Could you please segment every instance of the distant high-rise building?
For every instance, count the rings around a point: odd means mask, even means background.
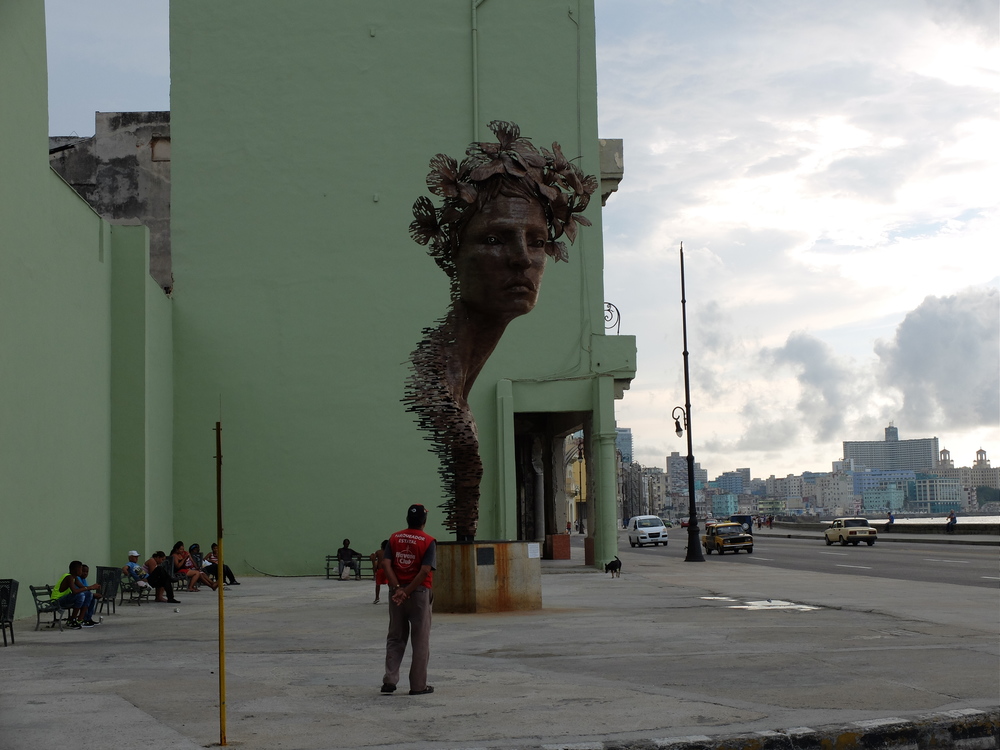
[[[675,451],[666,457],[667,481],[668,493],[684,493],[688,492],[687,458]],[[699,483],[703,486],[708,482],[708,471],[701,468],[699,462],[694,462],[694,479],[697,487]]]
[[[626,463],[631,463],[633,460],[633,442],[632,433],[630,428],[616,428],[616,447],[622,456],[622,460]]]
[[[906,440],[898,440],[898,429],[891,424],[885,430],[885,441],[843,441],[844,461],[852,460],[856,463],[872,469],[925,471],[934,469],[938,466],[939,452],[937,437]]]
[[[718,476],[715,480],[715,485],[724,492],[738,495],[743,493],[745,484],[743,472],[737,471],[728,471]],[[745,485],[749,485],[748,479]]]

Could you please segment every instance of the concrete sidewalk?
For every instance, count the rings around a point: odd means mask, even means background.
[[[961,747],[967,750],[997,747],[1000,694],[999,593],[996,589],[867,579],[746,566],[697,565],[621,550],[626,567],[618,580],[584,567],[577,546],[572,561],[543,561],[543,611],[493,615],[435,615],[430,674],[434,695],[408,697],[405,677],[395,695],[380,695],[387,605],[372,606],[372,583],[311,578],[250,578],[226,592],[228,745],[241,748],[391,748],[405,750],[485,748],[826,747]],[[59,742],[76,748],[178,750],[212,746],[219,738],[216,595],[207,591],[179,595],[181,605],[122,606],[97,629],[33,632],[34,618],[16,622],[17,646],[0,650],[0,745],[6,750],[35,750]]]

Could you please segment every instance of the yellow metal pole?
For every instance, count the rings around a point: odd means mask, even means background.
[[[217,499],[217,530],[218,560],[217,565],[219,633],[219,694],[220,746],[227,746],[226,727],[226,699],[225,660],[224,575],[223,516],[222,499],[222,465],[221,420],[215,426],[216,439]]]

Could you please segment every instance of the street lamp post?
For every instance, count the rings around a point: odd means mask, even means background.
[[[679,437],[687,430],[687,471],[689,503],[688,541],[685,562],[705,562],[700,543],[700,537],[695,500],[694,460],[691,427],[691,406],[686,315],[686,298],[683,247],[681,242],[680,247],[680,264],[683,343],[683,352],[685,395],[685,407],[674,407],[672,417],[675,422],[675,431]],[[683,428],[680,420],[683,415]]]

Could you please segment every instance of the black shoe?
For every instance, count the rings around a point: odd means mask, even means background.
[[[228,586],[229,585],[240,585],[240,582],[234,580],[234,581],[229,582]]]
[[[387,694],[392,693],[396,690],[396,686],[388,683],[384,683],[381,687],[381,692]]]
[[[434,687],[428,685],[422,690],[417,691],[417,690],[409,690],[409,695],[419,695],[430,694],[434,692]]]
[[[74,629],[74,630],[82,628],[82,624],[75,620],[69,620],[66,624],[67,629]]]
[[[96,626],[95,622],[91,620],[86,620],[81,623],[80,622],[81,627],[86,628],[91,628]]]
[[[178,604],[180,603],[179,600],[172,598],[170,599],[168,599],[167,602],[170,603]]]

